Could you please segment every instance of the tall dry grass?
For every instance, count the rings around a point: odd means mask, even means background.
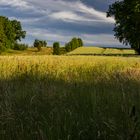
[[[58,57],[52,56],[6,56],[4,57],[0,57],[0,140],[95,140],[136,140],[140,139],[140,125],[139,127],[140,115],[140,58],[110,57],[94,57],[78,56],[74,57],[62,56]]]

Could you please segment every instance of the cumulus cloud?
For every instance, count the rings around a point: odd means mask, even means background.
[[[34,8],[30,5],[29,4],[27,1],[21,0],[0,0],[0,5],[5,5],[14,7],[24,9],[29,9]]]

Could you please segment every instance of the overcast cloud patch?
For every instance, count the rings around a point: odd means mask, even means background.
[[[27,36],[25,42],[32,42],[36,38],[42,38],[47,40],[51,43],[54,41],[59,41],[63,44],[68,41],[74,36],[79,36],[85,41],[85,45],[112,45],[116,46],[121,44],[114,39],[113,33],[113,29],[114,19],[112,18],[106,18],[106,11],[109,4],[114,1],[102,0],[70,0],[72,1],[66,0],[30,0],[0,0],[0,10],[1,14],[10,18],[11,19],[15,19],[20,20],[24,28],[27,32]],[[98,40],[101,38],[102,42]]]

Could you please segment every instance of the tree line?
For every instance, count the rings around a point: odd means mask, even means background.
[[[0,51],[5,51],[6,49],[23,50],[27,49],[28,47],[28,45],[26,44],[18,43],[22,40],[20,39],[24,39],[26,35],[26,31],[23,30],[20,21],[14,20],[10,20],[9,18],[2,16],[0,16]],[[78,38],[73,38],[71,41],[66,44],[64,48],[65,48],[65,52],[68,52],[73,50],[74,49],[83,45],[83,43],[82,39]],[[43,47],[47,47],[47,42],[48,41],[44,40],[35,39],[33,45],[35,47],[39,50],[37,51],[41,51],[42,46]],[[60,43],[58,42],[54,42],[53,47],[53,54],[59,55],[60,53],[61,55],[61,50]]]
[[[65,47],[60,47],[60,43],[58,42],[54,42],[53,45],[53,55],[60,55],[60,54],[69,52],[79,47],[82,47],[83,45],[83,40],[80,38],[73,37],[71,41],[65,44]],[[47,47],[47,42],[45,40],[41,40],[35,39],[34,44],[33,42],[33,46],[37,48],[39,52],[40,51],[41,51],[42,46],[43,47]],[[63,49],[63,53],[62,51]]]
[[[80,47],[84,46],[83,45],[83,40],[81,38],[77,38],[76,37],[72,38],[72,40],[70,42],[66,43],[64,49],[63,47],[65,53],[72,51],[77,48]],[[62,48],[60,48],[60,46],[59,42],[55,42],[53,45],[53,53],[54,55],[58,55],[61,54],[61,50]]]

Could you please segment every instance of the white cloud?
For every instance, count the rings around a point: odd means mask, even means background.
[[[43,16],[48,16],[55,19],[60,20],[60,19],[67,22],[82,21],[101,22],[115,23],[113,18],[107,18],[105,12],[103,12],[96,10],[92,7],[89,7],[79,1],[71,2],[73,1],[55,0],[17,0],[0,0],[0,5],[6,5],[17,8],[18,10],[33,11],[37,13],[39,13]]]
[[[53,19],[61,20],[67,22],[74,22],[80,24],[81,24],[82,21],[82,24],[88,24],[88,26],[90,21],[91,25],[95,25],[95,23],[101,23],[99,22],[104,23],[108,23],[108,21],[107,20],[99,19],[94,18],[96,17],[92,18],[88,17],[79,15],[76,13],[68,11],[64,11],[60,12],[55,12],[49,15],[50,18],[55,18]],[[110,20],[109,24],[110,23],[113,23],[114,21],[115,20]]]
[[[29,18],[18,18],[13,16],[8,18],[11,20],[17,20],[21,22],[22,24],[33,25],[34,23],[39,24],[42,19],[45,19],[41,17]]]
[[[112,18],[108,18],[107,19],[106,14],[107,13],[96,10],[93,8],[87,6],[82,3],[79,3],[79,6],[78,6],[81,11],[89,15],[89,14],[94,17],[100,20],[104,20],[105,22],[114,23],[114,19]]]
[[[0,0],[0,6],[9,6],[18,12],[19,11],[21,11],[27,15],[31,13],[39,15],[31,18],[29,17],[20,17],[20,15],[11,17],[11,19],[17,19],[21,21],[26,28],[27,34],[35,38],[45,39],[50,40],[56,41],[65,42],[69,41],[73,36],[78,36],[82,38],[86,44],[95,44],[114,45],[119,44],[120,46],[120,43],[113,38],[115,37],[111,34],[86,34],[84,33],[80,35],[80,33],[66,34],[66,30],[64,31],[57,29],[54,32],[50,29],[45,29],[49,27],[45,26],[44,29],[39,28],[31,26],[32,24],[35,25],[41,26],[44,21],[43,25],[51,20],[51,22],[55,22],[57,25],[57,20],[60,20],[66,22],[72,22],[78,24],[82,24],[86,26],[94,26],[94,27],[102,25],[107,23],[111,24],[115,23],[113,18],[106,18],[106,14],[107,13],[96,10],[94,7],[90,7],[84,4],[80,1],[74,0],[76,1],[55,0]]]
[[[6,5],[18,8],[25,9],[29,9],[34,8],[30,5],[29,4],[27,1],[21,0],[0,0],[0,5]]]

